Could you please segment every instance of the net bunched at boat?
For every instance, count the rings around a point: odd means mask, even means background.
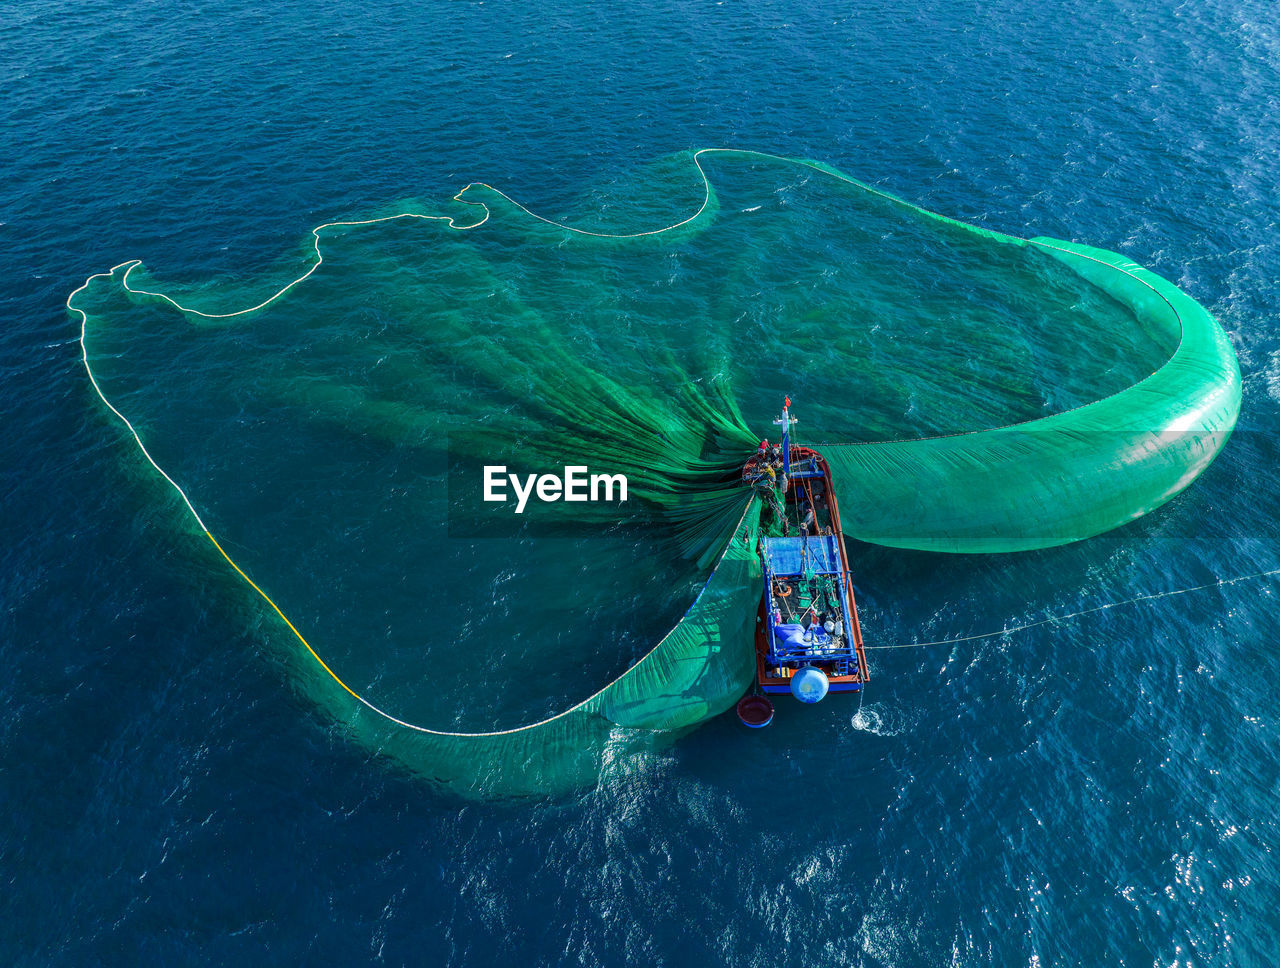
[[[81,324],[83,357],[93,388],[117,418],[228,578],[228,596],[248,595],[266,607],[290,671],[305,692],[358,742],[389,755],[412,772],[469,795],[550,794],[594,783],[729,709],[751,688],[817,693],[865,687],[870,674],[856,604],[857,542],[956,553],[1023,551],[1089,538],[1154,510],[1190,484],[1223,448],[1240,410],[1240,372],[1226,335],[1206,311],[1174,285],[1117,254],[1050,239],[1021,240],[931,214],[817,162],[710,148],[656,168],[648,212],[681,211],[608,231],[556,224],[485,184],[466,187],[455,215],[408,213],[317,227],[309,266],[289,283],[254,290],[244,281],[171,295],[134,261],[93,276],[67,300]],[[447,462],[485,456],[447,431],[473,425],[549,456],[566,450],[632,475],[653,541],[629,554],[657,576],[676,570],[698,594],[671,630],[628,648],[636,663],[575,688],[564,713],[529,715],[527,725],[487,729],[443,711],[422,718],[410,712],[415,688],[387,670],[378,651],[430,643],[423,669],[457,666],[429,621],[406,618],[425,601],[469,601],[490,575],[480,554],[449,560]],[[770,488],[745,487],[740,479],[784,391],[795,390],[809,429]],[[621,552],[594,565],[613,568],[632,600],[568,626],[601,652],[614,645],[585,637],[588,630],[622,636],[653,604]],[[1033,355],[1065,363],[1049,394],[1021,380],[1020,346],[993,343],[1004,321],[1044,320]],[[931,352],[952,363],[926,371],[885,355],[950,326],[994,345],[958,356],[939,343]],[[1097,328],[1099,347],[1123,337],[1143,353],[1089,360],[1103,390],[1091,400],[1092,379],[1072,382],[1067,364]],[[385,529],[369,537],[335,511],[323,535],[311,521],[335,493],[360,504],[363,525],[378,518],[391,492],[413,499],[385,510]],[[471,656],[483,641],[539,635],[511,626],[478,638],[462,614],[449,638]],[[368,547],[404,548],[404,561],[364,576]],[[155,360],[185,359],[182,385],[163,385]],[[260,502],[249,498],[295,467],[308,469]],[[877,344],[866,334],[894,326],[910,335]],[[373,634],[363,615],[413,636]],[[918,397],[936,422],[907,420]],[[521,566],[507,556],[498,577]],[[683,282],[696,266],[702,288]]]

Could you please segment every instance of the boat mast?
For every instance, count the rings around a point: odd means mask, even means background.
[[[773,423],[782,427],[782,441],[784,482],[790,478],[790,429],[797,421],[789,416],[790,399],[788,395],[784,400],[784,406],[781,418],[775,419]]]

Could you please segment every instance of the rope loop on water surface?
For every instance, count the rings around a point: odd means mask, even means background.
[[[92,274],[66,298],[66,309],[80,317],[80,345],[83,364],[95,393],[128,430],[148,464],[175,490],[201,531],[231,568],[267,603],[328,676],[360,704],[391,723],[425,734],[454,737],[503,735],[533,728],[566,716],[603,693],[612,682],[568,709],[545,720],[511,729],[479,733],[465,733],[434,730],[405,721],[382,709],[354,690],[332,670],[278,605],[230,556],[206,526],[187,493],[152,457],[134,424],[109,400],[94,374],[87,349],[86,336],[89,316],[72,303],[95,279],[113,277],[117,270],[125,270],[119,282],[125,291],[162,300],[180,312],[209,319],[227,319],[250,314],[266,308],[312,276],[324,261],[320,233],[329,228],[366,226],[403,219],[444,222],[447,227],[459,231],[469,231],[485,224],[492,214],[487,204],[463,197],[470,188],[481,187],[493,192],[535,220],[578,235],[600,238],[627,239],[661,235],[697,220],[707,209],[711,200],[711,185],[699,157],[710,152],[735,152],[731,149],[702,149],[694,153],[693,160],[703,181],[704,197],[693,214],[671,225],[640,233],[614,234],[594,232],[559,223],[536,214],[504,193],[485,183],[471,182],[452,197],[455,201],[482,209],[483,216],[471,224],[461,224],[451,216],[436,216],[410,212],[364,220],[341,220],[323,223],[312,230],[314,259],[307,270],[261,302],[245,308],[222,313],[211,313],[187,307],[165,293],[135,288],[129,284],[129,275],[142,264],[140,260],[127,260],[104,272]],[[789,161],[778,156],[763,156],[780,161]],[[649,654],[662,646],[663,638]]]
[[[404,219],[444,222],[448,228],[467,232],[488,223],[492,212],[487,204],[464,197],[471,188],[486,188],[536,221],[573,234],[594,238],[623,240],[659,236],[695,222],[707,212],[712,200],[711,182],[702,162],[703,155],[720,154],[740,155],[808,169],[939,220],[965,226],[956,220],[937,215],[871,186],[812,162],[744,149],[706,148],[694,151],[691,158],[703,182],[703,199],[692,214],[664,227],[633,233],[602,233],[578,228],[540,216],[496,188],[481,182],[470,183],[452,197],[456,201],[480,209],[484,214],[475,222],[463,225],[451,216],[407,212],[372,219],[330,221],[312,229],[314,258],[307,270],[262,301],[241,309],[225,312],[206,312],[188,307],[165,293],[131,287],[130,274],[142,264],[140,259],[121,262],[108,271],[91,275],[67,297],[66,308],[80,317],[80,345],[83,364],[95,393],[130,433],[148,464],[175,490],[203,534],[227,563],[272,609],[328,676],[360,704],[389,722],[424,734],[458,737],[493,736],[514,733],[544,725],[569,714],[601,695],[612,683],[563,712],[539,722],[510,729],[483,733],[464,733],[433,730],[398,719],[353,690],[328,665],[269,595],[235,562],[208,529],[187,493],[152,457],[134,424],[108,399],[94,373],[86,345],[88,315],[72,303],[95,279],[110,278],[123,268],[120,285],[127,293],[159,299],[182,313],[209,319],[228,319],[264,310],[312,276],[324,262],[320,233],[331,228],[367,226]],[[872,646],[867,648],[912,648],[998,636],[1126,603],[1116,603],[993,633],[928,643],[904,643],[894,646]],[[1127,270],[1077,253],[1078,257],[1101,264],[1127,275],[1155,293],[1154,287]],[[980,228],[988,234],[1049,249],[1058,248],[1042,241],[1032,242],[1004,233]],[[1130,600],[1137,601],[1183,593],[1197,589],[1186,589]],[[1269,572],[1218,583],[1225,584],[1276,573]],[[662,646],[665,636],[646,656]]]
[[[1058,624],[1082,616],[1114,608],[1182,595],[1211,588],[1215,588],[1280,575],[1280,568],[1269,570],[1179,589],[1145,595],[1058,615],[1052,615],[1034,622],[1008,627],[997,631],[932,641],[900,643],[864,647],[868,650],[907,649],[954,644],[999,637],[1049,624]]]
[[[147,449],[136,427],[105,395],[92,369],[86,343],[88,316],[85,311],[73,305],[74,298],[98,278],[110,278],[117,270],[124,268],[126,273],[139,264],[137,259],[119,264],[107,272],[93,274],[68,296],[65,304],[68,310],[80,317],[80,345],[83,363],[95,393],[127,429],[147,461],[177,493],[204,535],[240,578],[259,595],[279,617],[325,673],[350,696],[376,715],[394,724],[426,735],[463,738],[509,735],[542,726],[568,715],[600,696],[614,683],[608,683],[590,696],[559,713],[544,720],[510,729],[474,733],[436,730],[405,721],[384,710],[354,690],[329,666],[277,604],[238,564],[226,551],[207,527],[186,492],[155,460]],[[271,298],[277,298],[307,276],[309,272]],[[662,646],[666,639],[665,635],[641,661]],[[247,310],[225,315],[238,315],[262,307],[265,303]],[[749,503],[743,514],[743,521],[751,508]],[[162,297],[181,309],[173,299]],[[317,233],[317,256],[319,238]]]
[[[72,304],[74,297],[85,289],[96,278],[111,277],[118,269],[125,268],[127,272],[140,263],[135,260],[117,265],[107,272],[92,275],[66,299],[67,310],[80,315],[81,330],[79,339],[83,362],[91,383],[98,396],[126,427],[146,460],[175,490],[204,535],[228,564],[274,611],[317,663],[345,692],[371,711],[394,724],[425,734],[457,737],[504,734],[531,728],[543,723],[528,724],[515,729],[476,734],[433,730],[402,720],[379,707],[355,691],[331,669],[277,604],[230,556],[206,526],[186,492],[152,457],[135,426],[106,396],[97,380],[90,363],[86,345],[87,313]],[[580,703],[544,722],[566,715],[584,703]],[[271,298],[277,298],[302,279],[304,275]],[[177,307],[177,302],[162,296]],[[241,312],[250,312],[262,305]]]

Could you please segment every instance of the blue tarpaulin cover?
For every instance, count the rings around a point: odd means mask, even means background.
[[[808,569],[817,574],[838,574],[842,572],[840,555],[835,536],[812,536],[810,537],[770,537],[762,539],[766,564],[771,574],[783,576],[804,574]]]

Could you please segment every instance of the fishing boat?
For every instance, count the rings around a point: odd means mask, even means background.
[[[782,444],[771,447],[766,440],[743,467],[743,479],[757,490],[772,510],[782,535],[767,535],[763,529],[757,543],[763,571],[763,589],[758,611],[755,640],[758,692],[765,695],[790,692],[802,702],[817,702],[829,692],[857,692],[869,679],[848,556],[841,528],[837,499],[828,462],[813,448],[791,444],[790,398],[786,399],[781,417],[774,422],[782,427]],[[739,712],[747,726],[765,725],[772,716],[772,704],[758,695],[745,697]]]

